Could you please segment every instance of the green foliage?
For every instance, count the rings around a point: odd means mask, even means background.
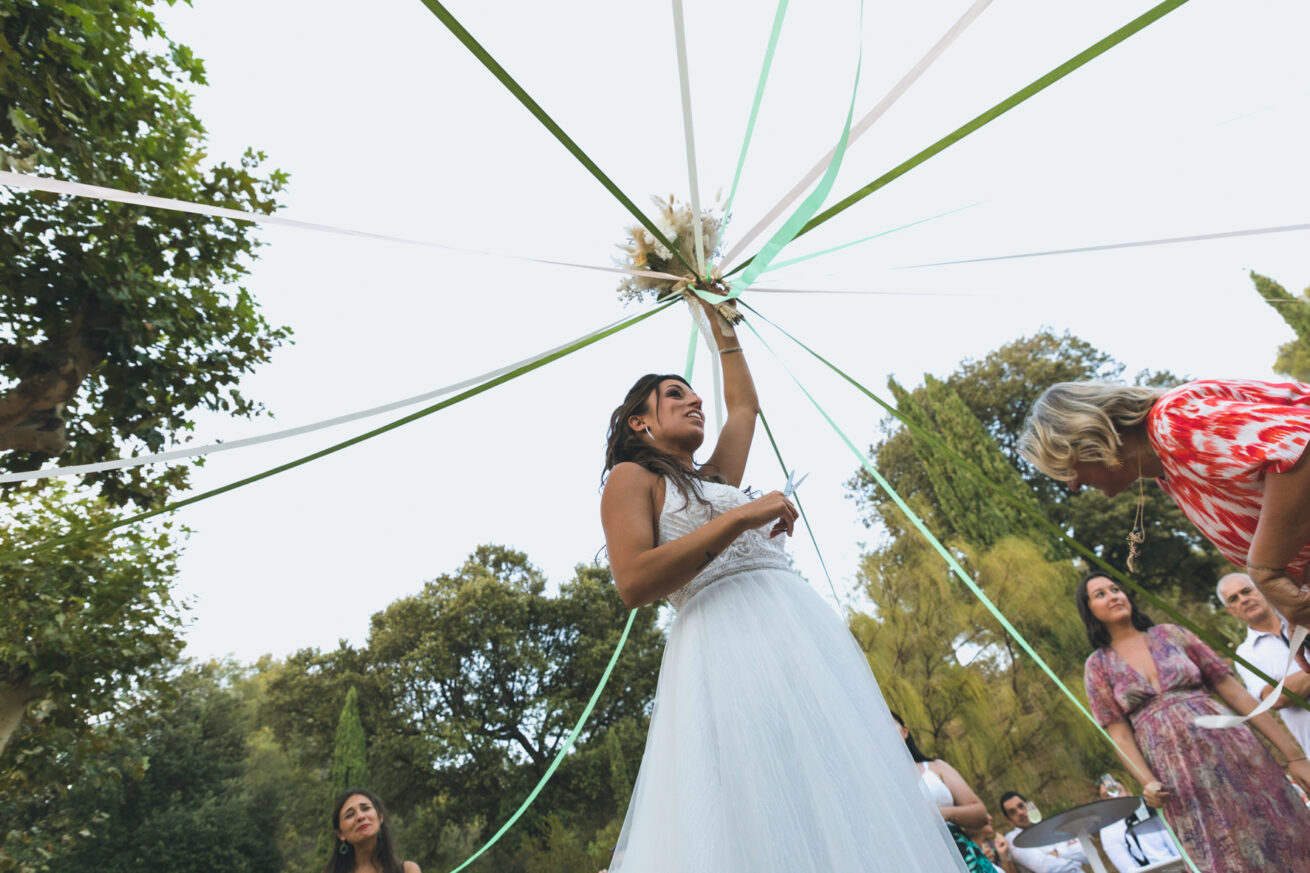
[[[143,761],[115,726],[115,716],[131,709],[137,700],[166,693],[165,670],[179,651],[182,610],[169,593],[178,553],[169,524],[129,528],[81,540],[55,552],[0,562],[0,589],[4,590],[5,608],[0,611],[0,721],[7,729],[0,737],[0,806],[9,806],[12,815],[0,815],[0,870],[6,869],[4,858],[29,857],[69,840],[87,824],[61,802],[69,785],[111,782],[142,769]],[[8,527],[0,534],[0,551],[7,552],[46,538],[68,525],[95,525],[115,518],[115,512],[97,497],[72,498],[60,483],[10,502]],[[43,806],[55,813],[21,827],[8,825]]]
[[[863,558],[859,577],[873,606],[871,614],[853,614],[850,627],[867,656],[890,707],[899,712],[925,752],[949,761],[992,809],[1001,792],[1015,788],[1060,808],[1095,797],[1095,775],[1112,765],[1112,751],[980,605],[949,572],[929,545],[918,536],[904,536]],[[1050,562],[1031,541],[1010,536],[981,551],[958,547],[957,553],[985,591],[1013,621],[1075,693],[1082,697],[1082,660],[1086,646],[1076,614],[1067,608],[1067,592],[1076,575],[1068,563]]]
[[[1136,507],[1136,491],[1111,501],[1091,489],[1076,496],[1029,466],[1017,454],[1016,439],[1032,401],[1053,382],[1120,378],[1124,367],[1079,338],[1045,332],[1009,343],[978,361],[965,361],[944,381],[930,376],[913,391],[890,382],[901,412],[981,469],[988,483],[900,424],[890,420],[872,451],[875,464],[962,562],[970,574],[1075,695],[1085,701],[1081,669],[1089,649],[1072,597],[1080,567],[1041,525],[1000,497],[988,482],[1025,502],[1108,560],[1122,566]],[[1110,746],[958,580],[862,470],[850,483],[867,512],[866,523],[882,527],[886,538],[863,558],[861,573],[872,608],[869,615],[853,614],[851,625],[892,707],[898,709],[926,751],[950,761],[990,805],[1006,790],[1017,789],[1056,809],[1095,798],[1095,776],[1118,767]],[[1207,604],[1216,577],[1227,566],[1159,488],[1145,487],[1147,539],[1139,580],[1187,612],[1213,625],[1216,619]],[[1171,385],[1179,380],[1170,373],[1142,373],[1138,384]]]
[[[347,695],[338,723],[332,759],[331,777],[333,797],[350,787],[367,785],[368,778],[365,733],[360,717],[356,689],[352,686]]]
[[[1276,372],[1301,382],[1310,382],[1310,288],[1305,289],[1299,298],[1292,295],[1282,286],[1270,278],[1251,271],[1250,275],[1258,293],[1284,320],[1295,332],[1296,338],[1281,345],[1273,368]]]
[[[930,376],[925,376],[925,385],[911,393],[893,379],[888,382],[900,411],[922,428],[937,435],[952,449],[980,469],[987,481],[963,473],[954,459],[928,441],[913,437],[914,451],[937,499],[946,538],[960,537],[978,546],[990,546],[1006,536],[1023,535],[1042,537],[1036,524],[1015,507],[997,498],[987,480],[1037,508],[1023,479],[990,439],[979,421],[950,386]]]
[[[443,575],[373,617],[368,645],[360,651],[344,645],[330,652],[303,651],[270,669],[260,717],[307,772],[323,767],[332,749],[337,714],[351,688],[357,689],[372,784],[388,805],[404,852],[426,867],[451,868],[477,849],[515,810],[547,768],[595,687],[628,618],[606,568],[584,565],[550,597],[545,577],[521,553],[499,546],[482,546],[454,573]],[[622,658],[577,745],[528,813],[494,849],[473,865],[472,870],[550,869],[548,856],[595,858],[603,868],[617,832],[644,743],[663,641],[652,609],[637,616]],[[288,870],[313,869],[289,861]]]
[[[96,758],[80,762],[85,772],[59,771],[64,794],[0,793],[0,834],[9,833],[0,872],[150,869],[315,872],[322,870],[334,777],[359,782],[361,764],[389,810],[388,820],[404,855],[428,869],[449,869],[476,851],[529,793],[580,714],[615,648],[628,616],[606,568],[582,564],[552,597],[545,579],[521,552],[483,545],[461,567],[374,615],[368,645],[298,653],[280,663],[266,657],[249,669],[213,664],[181,668],[145,693],[119,691],[119,705],[88,728]],[[652,609],[638,614],[624,652],[582,736],[531,809],[496,847],[472,866],[471,870],[587,871],[604,868],[615,843],[642,751],[664,641]]]
[[[10,191],[0,197],[0,436],[0,470],[32,470],[61,452],[69,464],[88,463],[139,451],[156,451],[189,437],[193,411],[201,408],[250,417],[261,409],[235,387],[242,374],[265,362],[291,331],[269,326],[244,288],[232,286],[244,275],[257,246],[252,224],[27,191]],[[167,39],[151,10],[155,0],[0,0],[0,168],[265,213],[273,211],[286,174],[256,175],[264,155],[249,150],[236,165],[206,161],[203,129],[184,86],[204,83],[203,66],[188,49]],[[139,468],[91,475],[104,497],[114,505],[155,506],[187,481],[188,467],[178,464],[162,475]]]
[[[1089,488],[1076,495],[1027,464],[1017,453],[1017,438],[1031,404],[1047,386],[1062,381],[1122,379],[1123,366],[1078,337],[1042,332],[1006,344],[978,361],[965,361],[944,381],[925,375],[925,385],[909,392],[893,384],[902,411],[946,440],[955,450],[982,466],[990,480],[1003,484],[1011,493],[1029,493],[1047,518],[1110,563],[1124,568],[1128,548],[1125,537],[1133,527],[1139,491],[1133,488],[1112,500]],[[892,420],[885,425],[884,437],[870,448],[876,467],[905,498],[921,494],[928,504],[939,508],[939,531],[947,539],[960,535],[974,545],[985,545],[1004,532],[1047,539],[1006,504],[996,505],[993,490],[958,470]],[[1229,566],[1162,490],[1143,482],[1147,536],[1135,578],[1148,589],[1166,594],[1177,591],[1187,603],[1207,603],[1218,578]],[[901,523],[896,510],[865,471],[859,470],[849,483],[866,512],[866,521],[895,533]],[[1135,383],[1166,387],[1182,381],[1171,373],[1138,373]],[[961,400],[996,449],[989,448],[954,399]],[[1024,485],[1022,489],[1006,466],[1017,472]],[[1069,555],[1062,547],[1052,555]]]
[[[254,706],[239,686],[247,680],[230,666],[211,664],[186,668],[173,678],[173,695],[166,706],[154,705],[136,712],[128,719],[134,752],[150,763],[139,776],[96,786],[74,785],[66,802],[86,817],[94,811],[100,819],[88,828],[88,836],[49,860],[50,870],[132,873],[145,869],[190,873],[276,873],[284,868],[278,851],[279,807],[297,785],[276,781],[260,768],[286,771],[284,757],[263,746],[257,753],[252,743]]]

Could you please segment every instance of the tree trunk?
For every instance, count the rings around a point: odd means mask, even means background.
[[[29,703],[41,696],[40,690],[29,686],[21,685],[11,688],[0,688],[0,752],[3,752],[12,736],[22,721]]]
[[[63,405],[72,399],[87,376],[104,358],[104,353],[89,342],[90,331],[95,327],[95,319],[76,315],[65,334],[49,338],[29,353],[50,363],[45,370],[23,379],[11,389],[0,393],[0,451],[16,449],[54,455],[62,453],[68,446],[61,413]]]

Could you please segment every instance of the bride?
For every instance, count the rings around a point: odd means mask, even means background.
[[[644,375],[610,418],[601,513],[613,576],[624,603],[632,609],[665,598],[677,612],[667,642],[643,760],[610,869],[612,873],[853,873],[865,871],[962,871],[966,869],[901,740],[863,654],[833,610],[791,569],[783,544],[798,517],[794,505],[778,490],[754,499],[740,490],[757,414],[757,396],[740,348],[723,330],[716,313],[707,306],[723,364],[727,419],[709,460],[697,467],[692,456],[705,439],[702,401],[679,376]]]

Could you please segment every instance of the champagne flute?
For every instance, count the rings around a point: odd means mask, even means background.
[[[1034,802],[1028,801],[1026,805],[1029,820],[1033,824],[1041,823],[1042,815],[1040,810]]]

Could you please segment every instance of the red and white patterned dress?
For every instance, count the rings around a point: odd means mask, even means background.
[[[1293,382],[1278,383],[1244,380],[1204,380],[1187,383],[1164,394],[1154,405],[1146,421],[1148,437],[1165,470],[1158,482],[1188,517],[1228,560],[1239,567],[1245,566],[1262,507],[1265,474],[1287,472],[1300,458],[1310,442],[1310,385]],[[1310,543],[1288,565],[1288,573],[1295,580],[1310,562]]]

